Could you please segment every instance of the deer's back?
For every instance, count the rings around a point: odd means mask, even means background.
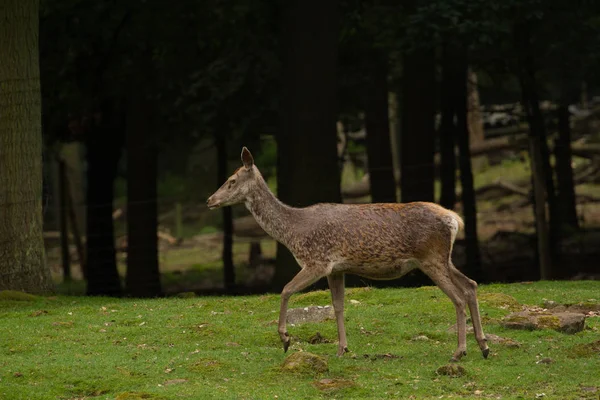
[[[350,205],[338,204],[320,204],[304,209],[305,216],[299,223],[299,235],[292,250],[300,260],[306,258],[324,262],[343,262],[357,265],[374,262],[385,263],[392,263],[399,259],[421,259],[436,248],[449,251],[449,241],[452,235],[452,229],[457,230],[459,223],[453,213],[433,203],[415,202],[406,204],[398,203]]]

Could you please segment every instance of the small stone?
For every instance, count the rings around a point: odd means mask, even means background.
[[[311,307],[297,308],[289,309],[287,313],[286,318],[288,324],[297,324],[309,322],[320,322],[332,319],[334,319],[335,316],[333,308],[325,306],[320,307],[318,306],[309,306]]]
[[[328,363],[323,357],[307,352],[296,352],[287,357],[283,363],[282,368],[284,371],[300,373],[311,373],[309,374],[328,372]]]
[[[352,299],[350,301],[351,304],[360,304],[360,302],[358,300]]]
[[[427,336],[423,335],[419,335],[414,337],[410,340],[417,341],[426,341],[430,340]]]
[[[554,360],[548,357],[546,357],[537,361],[536,364],[550,364],[554,362]]]

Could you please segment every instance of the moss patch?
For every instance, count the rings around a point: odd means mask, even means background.
[[[301,373],[322,373],[328,371],[328,363],[323,357],[307,352],[296,352],[287,357],[282,366],[282,370],[290,372]]]
[[[552,315],[540,315],[537,319],[538,327],[540,328],[547,329],[551,329],[558,330],[561,326],[560,318],[556,316]]]
[[[595,355],[600,355],[600,339],[591,343],[578,344],[570,348],[569,357],[572,358],[589,357]]]
[[[0,300],[4,300],[25,301],[34,301],[38,299],[40,297],[33,295],[24,292],[12,290],[2,290],[4,291],[0,291]]]
[[[465,368],[459,365],[455,364],[449,364],[442,366],[437,369],[436,372],[439,375],[443,375],[453,377],[458,377],[462,376],[466,374],[466,372]]]
[[[512,311],[516,311],[521,309],[521,306],[517,300],[512,296],[501,293],[481,293],[478,297],[479,301],[485,304],[490,307],[505,309]]]

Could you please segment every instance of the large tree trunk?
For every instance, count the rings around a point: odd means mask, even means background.
[[[552,276],[551,245],[546,216],[546,188],[545,181],[546,175],[542,153],[542,141],[545,137],[543,121],[538,102],[532,63],[529,29],[527,24],[515,24],[514,33],[518,62],[518,69],[517,73],[521,88],[523,106],[525,110],[529,126],[529,149],[534,191],[534,214],[536,223],[537,245],[540,275],[542,279],[550,279]]]
[[[106,101],[101,108],[99,119],[87,133],[86,140],[88,166],[87,171],[87,202],[86,229],[87,281],[87,295],[94,295],[118,296],[122,294],[120,280],[116,264],[116,259],[113,220],[112,216],[113,208],[114,186],[119,160],[121,156],[125,134],[125,125],[123,115],[112,101]]]
[[[366,142],[371,199],[372,203],[396,202],[396,186],[394,175],[390,137],[390,126],[388,114],[389,109],[388,100],[387,69],[387,57],[379,51],[373,51],[369,71],[368,84],[364,97],[366,101],[365,106]]]
[[[221,209],[223,220],[223,248],[222,253],[224,280],[224,286],[227,293],[231,293],[235,287],[235,269],[233,259],[233,220],[231,207],[224,207]],[[218,164],[217,179],[217,189],[227,180],[229,175],[227,159],[227,129],[224,129],[222,124],[218,122],[215,133],[215,139],[217,150],[217,160]]]
[[[571,131],[569,117],[570,117],[567,104],[561,104],[558,108],[557,112],[558,122],[558,137],[556,138],[554,150],[556,162],[556,168],[558,192],[558,204],[561,223],[572,229],[578,229],[579,225],[577,216],[572,164],[571,137]]]
[[[440,169],[441,191],[440,204],[449,209],[453,209],[456,202],[456,166],[455,143],[455,133],[456,129],[455,120],[455,97],[454,89],[456,85],[453,81],[456,77],[456,68],[453,60],[455,56],[446,44],[443,49],[442,60],[442,75],[440,99],[441,109],[441,120],[439,136],[440,150]]]
[[[162,294],[159,269],[157,231],[158,222],[157,195],[157,155],[156,129],[151,122],[154,114],[150,104],[141,94],[133,94],[127,120],[126,144],[127,158],[127,255],[126,289],[128,295],[135,297],[156,297]]]
[[[402,86],[401,157],[401,198],[404,203],[415,201],[434,201],[434,139],[435,127],[434,123],[435,111],[435,57],[433,49],[418,49],[404,55]]]
[[[467,93],[468,66],[466,49],[461,49],[456,52],[455,56],[457,60],[456,89],[455,88],[456,98],[455,102],[457,121],[457,138],[459,150],[459,163],[463,210],[465,223],[466,263],[464,270],[467,275],[476,281],[480,281],[484,279],[477,230],[477,210],[471,162],[470,145],[470,136],[467,111],[468,98]]]
[[[38,43],[39,27],[39,0],[5,0],[0,8],[0,279],[0,290],[10,289],[36,293],[53,292],[53,287],[49,271],[46,264],[43,237],[42,202],[42,147],[41,124],[41,99],[39,75]]]
[[[281,130],[277,137],[278,145],[277,180],[279,198],[292,206],[305,206],[319,202],[340,202],[341,198],[337,151],[336,124],[337,117],[336,78],[337,73],[338,15],[338,1],[323,2],[316,0],[291,0],[283,3],[281,27],[282,34],[283,68],[281,115]],[[298,271],[297,263],[289,251],[279,244],[273,287],[279,291]]]

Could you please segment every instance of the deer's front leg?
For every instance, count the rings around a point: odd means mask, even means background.
[[[330,288],[337,326],[338,334],[338,348],[337,355],[341,356],[348,351],[344,320],[344,273],[336,273],[328,276],[328,283]]]
[[[287,352],[290,344],[290,338],[286,328],[286,321],[288,301],[292,294],[302,290],[324,276],[325,276],[324,269],[320,269],[314,266],[309,266],[307,265],[285,286],[281,294],[281,300],[279,320],[278,331],[283,344],[284,352]]]

